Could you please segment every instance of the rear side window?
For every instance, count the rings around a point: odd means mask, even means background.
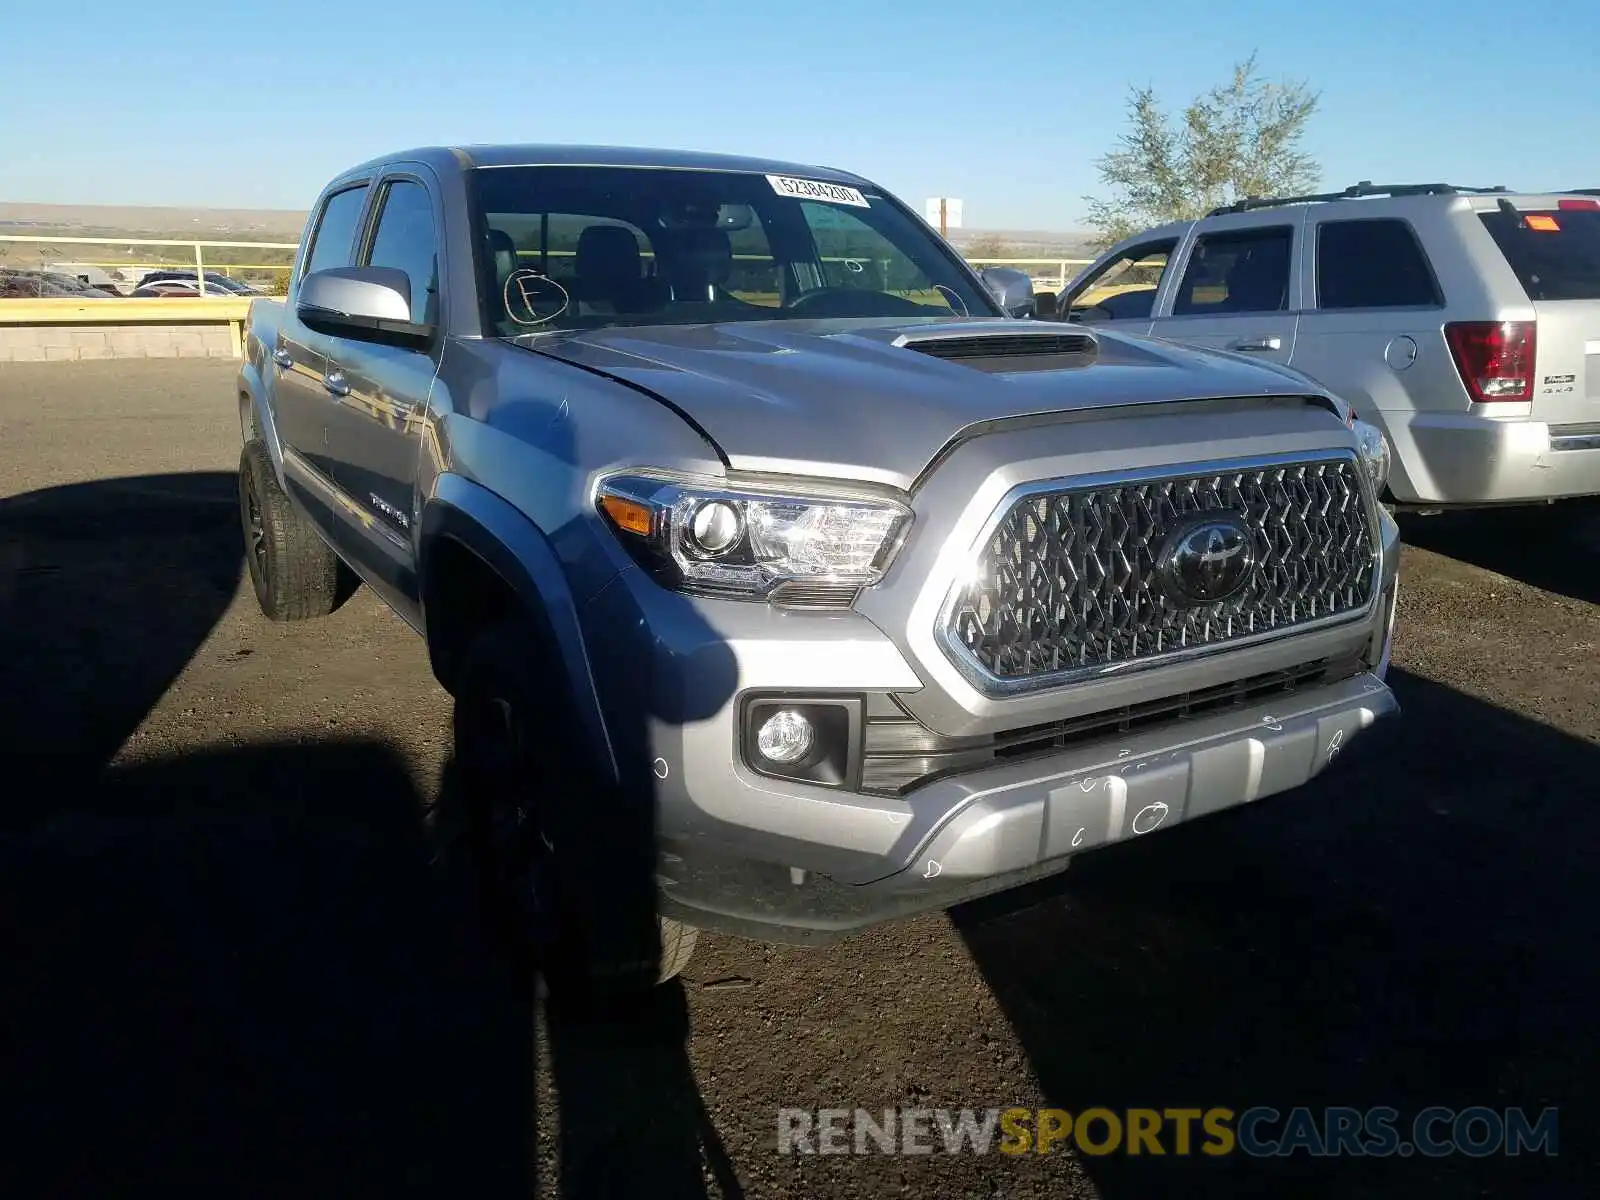
[[[1340,309],[1441,306],[1443,302],[1426,256],[1408,222],[1385,218],[1321,222],[1317,235],[1317,306],[1322,309]]]
[[[1587,300],[1600,299],[1600,209],[1565,209],[1554,211],[1520,211],[1514,214],[1499,210],[1480,214],[1480,218],[1532,301]]]
[[[1272,312],[1287,309],[1293,234],[1291,226],[1276,226],[1267,228],[1219,232],[1199,237],[1173,306],[1174,316]]]
[[[367,194],[367,185],[360,185],[336,193],[328,198],[320,215],[303,274],[326,269],[352,265],[355,236]]]

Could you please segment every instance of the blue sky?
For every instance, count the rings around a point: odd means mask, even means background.
[[[1306,78],[1323,96],[1306,141],[1332,187],[1367,179],[1545,186],[1600,186],[1599,4],[1528,7],[1495,0],[1332,0],[1062,4],[1061,0],[811,0],[802,6],[763,0],[613,0],[555,5],[529,0],[268,0],[247,6],[194,0],[12,0],[3,24],[5,86],[0,104],[0,201],[304,208],[331,173],[379,152],[433,142],[560,141],[672,146],[816,161],[862,172],[915,204],[940,193],[963,198],[970,227],[1079,228],[1096,161],[1123,128],[1129,85],[1152,84],[1174,110],[1255,49],[1267,76]]]

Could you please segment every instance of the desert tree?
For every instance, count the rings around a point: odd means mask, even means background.
[[[971,259],[986,260],[1014,257],[1012,249],[998,234],[986,233],[975,237],[968,242],[965,251],[965,256]]]
[[[1245,197],[1304,192],[1317,186],[1321,168],[1300,144],[1320,97],[1302,81],[1265,81],[1259,76],[1255,54],[1235,65],[1231,80],[1194,98],[1174,122],[1151,87],[1133,88],[1129,100],[1129,126],[1114,149],[1095,163],[1107,196],[1089,198],[1088,224],[1096,233],[1102,247],[1151,225],[1201,216],[1209,209]]]

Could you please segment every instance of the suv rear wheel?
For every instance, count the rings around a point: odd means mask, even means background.
[[[582,750],[583,740],[564,697],[553,693],[543,644],[529,623],[513,619],[485,628],[470,639],[452,679],[456,764],[461,779],[460,815],[498,907],[513,920],[517,937],[532,956],[551,998],[596,1000],[640,995],[680,974],[692,955],[697,931],[654,913],[655,878],[619,878],[634,864],[654,861],[654,847],[615,846],[617,831],[638,824],[607,819],[607,805],[618,802]]]

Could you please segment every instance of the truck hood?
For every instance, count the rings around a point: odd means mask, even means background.
[[[1259,395],[1320,394],[1304,376],[1221,353],[1064,324],[1000,319],[901,323],[853,320],[747,322],[685,326],[619,327],[518,340],[526,348],[614,378],[656,395],[702,429],[735,469],[856,479],[909,489],[942,449],[991,422],[1108,407]]]

